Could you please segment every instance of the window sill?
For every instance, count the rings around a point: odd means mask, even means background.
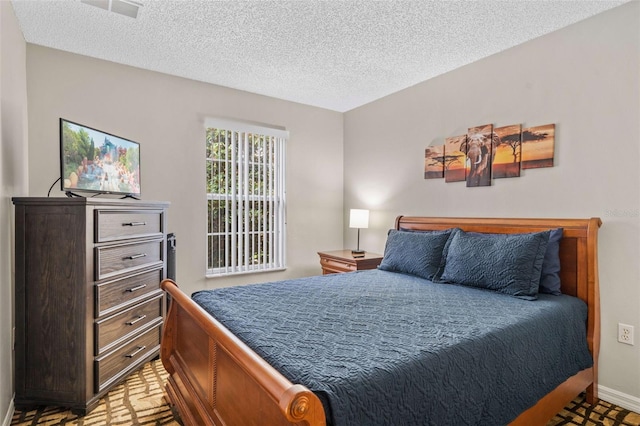
[[[226,277],[242,275],[261,273],[279,272],[286,270],[286,267],[279,267],[281,268],[266,269],[246,270],[248,271],[232,272],[210,273],[205,273],[205,278],[209,279],[213,279],[222,277]]]

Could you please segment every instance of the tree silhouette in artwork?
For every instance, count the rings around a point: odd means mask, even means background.
[[[445,155],[442,160],[445,168],[445,170],[449,170],[450,167],[457,162],[461,164],[462,166],[462,163],[459,158],[464,156],[464,154],[459,154],[457,155]]]
[[[437,177],[443,178],[444,174],[444,146],[428,146],[425,151],[425,178],[432,177],[430,178]]]
[[[522,132],[522,141],[524,142],[528,142],[533,141],[542,140],[548,137],[549,134],[547,133],[532,132],[528,130],[526,130]]]
[[[513,159],[513,163],[519,162],[518,157],[519,153],[518,148],[521,142],[520,133],[515,133],[507,135],[501,137],[501,144],[509,146],[512,150]]]
[[[535,128],[525,129],[522,133],[522,154],[523,158],[522,169],[538,168],[543,167],[553,167],[553,125],[549,126],[542,126]],[[544,145],[544,154],[541,150],[529,149],[527,143],[534,142],[548,141],[552,142],[548,146]],[[544,131],[550,127],[551,127],[550,131]]]
[[[431,162],[430,161],[429,166],[434,166],[442,167],[444,164],[444,156],[432,156],[434,157],[429,157],[429,159]]]

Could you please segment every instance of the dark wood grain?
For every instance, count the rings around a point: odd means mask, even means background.
[[[134,369],[153,357],[157,355],[160,346],[161,328],[161,323],[157,326],[147,329],[140,335],[114,351],[102,357],[96,358],[96,375],[97,379],[95,392],[97,393],[110,388],[120,379],[124,378]]]
[[[126,210],[122,211],[118,210],[96,210],[97,217],[96,220],[98,224],[96,236],[96,242],[101,242],[126,239],[158,236],[162,236],[162,210],[151,211],[147,210]]]
[[[158,285],[165,276],[165,228],[167,203],[104,199],[40,198],[14,198],[16,247],[15,323],[16,331],[15,362],[15,406],[27,408],[39,405],[64,406],[84,415],[98,404],[100,397],[127,372],[158,354],[159,337],[149,348],[154,348],[122,365],[122,372],[110,371],[110,377],[99,382],[95,365],[99,347],[101,357],[105,357],[127,345],[151,327],[155,327],[158,336],[164,312],[164,294]],[[98,230],[111,228],[115,218],[141,218],[151,225],[141,233],[107,231],[108,238],[98,241]],[[109,321],[110,316],[127,316],[127,312],[133,315],[147,315],[146,319],[129,330],[122,330]],[[98,280],[97,258],[99,252],[110,254],[104,258],[105,271]],[[117,255],[128,256],[134,255],[144,249],[149,255],[131,260],[115,260]],[[101,226],[101,218],[107,218],[108,226]],[[126,291],[141,285],[140,290]]]
[[[85,222],[83,212],[76,209],[54,209],[44,208],[33,211],[24,211],[24,222],[29,224],[23,235],[26,252],[23,271],[16,278],[16,286],[21,288],[19,306],[25,311],[20,315],[25,327],[16,326],[16,352],[25,353],[25,357],[16,357],[16,385],[20,387],[20,394],[27,393],[41,397],[47,397],[52,393],[61,398],[72,400],[84,397],[78,391],[84,387],[85,378],[82,370],[68,367],[85,364],[83,346],[76,344],[83,341],[84,327],[84,295],[88,284],[84,282],[84,234]],[[43,367],[36,369],[30,367],[35,365]],[[57,339],[50,338],[57,335]]]
[[[121,344],[150,324],[155,323],[162,322],[163,296],[161,291],[154,298],[135,305],[126,310],[112,316],[96,321],[96,355],[102,354]]]
[[[160,268],[120,277],[110,281],[102,281],[96,284],[95,288],[96,294],[96,315],[99,317],[105,317],[157,294],[161,292],[160,283],[163,279],[164,269]]]
[[[161,265],[165,260],[163,256],[165,240],[161,238],[148,241],[138,242],[96,247],[96,280],[101,280],[110,278],[118,275]]]

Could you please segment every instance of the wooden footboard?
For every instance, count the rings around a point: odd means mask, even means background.
[[[203,426],[208,425],[277,426],[282,425],[325,426],[325,417],[322,405],[317,396],[301,385],[294,385],[262,359],[218,322],[204,311],[179,289],[172,280],[164,280],[162,286],[171,299],[170,307],[165,324],[161,350],[162,363],[170,375],[166,387],[171,402],[177,407],[185,425]]]
[[[170,374],[166,387],[170,400],[178,409],[185,425],[269,426],[290,425],[324,426],[326,422],[322,404],[316,395],[303,386],[289,381],[183,293],[172,280],[164,280],[161,286],[172,299],[166,320],[161,348],[161,357],[165,368]],[[587,341],[594,360],[594,366],[580,372],[567,380],[516,419],[511,425],[543,425],[580,393],[586,390],[588,402],[597,402],[597,366],[600,336],[600,313],[597,264],[597,232],[601,223],[599,219],[497,219],[400,217],[396,220],[396,229],[433,230],[457,227],[471,231],[494,233],[532,232],[559,227],[565,228],[560,247],[562,291],[580,298],[588,304]]]

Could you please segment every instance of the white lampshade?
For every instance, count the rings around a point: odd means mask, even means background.
[[[361,209],[350,209],[350,217],[349,228],[368,228],[369,220],[369,210]]]

